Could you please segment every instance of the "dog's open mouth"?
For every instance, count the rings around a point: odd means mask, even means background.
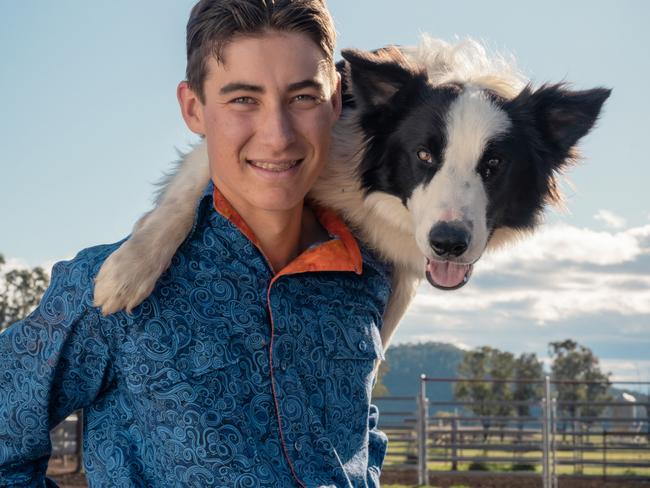
[[[473,270],[473,264],[465,264],[449,262],[450,261],[443,262],[435,261],[427,259],[426,270],[426,277],[430,284],[438,289],[447,290],[454,290],[462,287],[468,282]]]

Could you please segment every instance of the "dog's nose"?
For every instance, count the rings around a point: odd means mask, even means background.
[[[463,254],[469,246],[471,235],[464,225],[459,222],[447,222],[434,225],[429,234],[429,239],[431,247],[438,257],[457,257]]]

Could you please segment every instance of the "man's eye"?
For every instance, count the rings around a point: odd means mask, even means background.
[[[320,98],[313,95],[307,94],[300,94],[295,96],[292,100],[295,102],[302,103],[308,103],[315,104],[320,103]]]
[[[230,101],[232,102],[229,103],[242,104],[251,104],[255,103],[254,99],[250,97],[244,96],[240,97],[238,97]]]

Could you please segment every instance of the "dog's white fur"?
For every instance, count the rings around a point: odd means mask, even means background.
[[[365,142],[358,122],[359,110],[349,110],[334,127],[332,156],[307,198],[333,209],[342,215],[362,241],[394,265],[393,290],[384,317],[381,338],[386,349],[423,276],[429,245],[425,235],[434,219],[441,218],[431,201],[449,198],[449,205],[459,212],[467,212],[467,206],[485,209],[485,202],[458,202],[457,186],[465,183],[473,170],[445,174],[447,189],[435,178],[428,185],[417,188],[406,209],[398,198],[380,193],[365,194],[360,185],[357,172]],[[130,238],[105,261],[96,279],[94,302],[107,315],[125,307],[129,311],[149,295],[162,272],[168,267],[172,257],[190,231],[197,201],[209,180],[209,173],[206,146],[204,142],[194,148],[183,160],[160,194],[156,207],[137,222]],[[403,53],[415,65],[426,68],[430,83],[437,85],[457,82],[491,91],[504,98],[517,96],[526,82],[513,65],[502,57],[488,55],[484,47],[471,39],[453,45],[425,36],[416,48],[402,48]],[[462,143],[451,144],[446,157],[468,159],[463,164],[469,168],[472,163],[467,151],[478,151],[468,142],[478,138],[473,145],[481,147],[481,141],[508,126],[508,121],[502,118],[503,112],[491,111],[489,101],[470,91],[458,100],[452,113],[454,117],[469,117],[484,130],[479,136],[471,135]],[[486,247],[491,247],[486,231],[472,255],[477,259]],[[494,241],[505,242],[516,234],[503,231]],[[469,197],[480,200],[481,194]]]
[[[476,165],[484,151],[487,143],[507,130],[511,124],[505,112],[495,107],[482,90],[469,88],[463,92],[450,108],[446,125],[449,139],[440,169],[428,184],[417,186],[407,204],[416,225],[415,239],[420,249],[430,249],[429,242],[430,223],[454,220],[468,223],[473,230],[469,248],[462,254],[463,262],[467,264],[472,263],[479,259],[486,247],[489,234],[486,218],[488,198],[480,177],[476,170]],[[433,252],[429,250],[427,256],[431,259],[435,259]]]

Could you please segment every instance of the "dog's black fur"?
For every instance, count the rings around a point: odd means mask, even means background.
[[[459,288],[468,281],[474,263],[486,251],[537,227],[544,207],[561,201],[555,176],[576,158],[576,143],[592,129],[611,90],[600,88],[576,92],[561,84],[530,87],[507,62],[487,56],[483,47],[471,40],[454,46],[426,37],[418,48],[387,48],[372,52],[345,50],[338,68],[342,77],[344,112],[335,129],[331,159],[308,197],[339,212],[356,231],[359,238],[394,265],[393,290],[381,333],[386,348],[421,278],[426,275],[432,285],[445,289]],[[207,153],[203,144],[189,153],[164,190],[156,208],[139,221],[130,239],[106,261],[97,279],[95,301],[106,313],[135,306],[147,296],[190,229],[196,199],[209,180]]]

